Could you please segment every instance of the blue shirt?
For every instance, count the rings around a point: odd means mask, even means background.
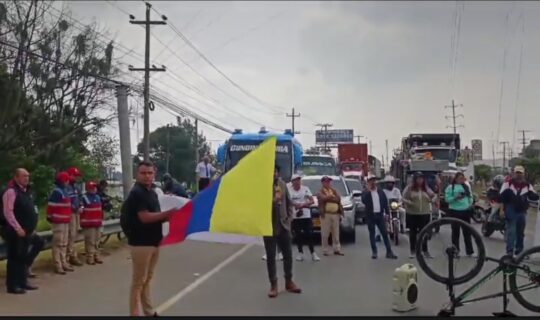
[[[84,206],[92,204],[101,204],[101,197],[96,193],[93,194],[86,192],[82,198],[82,202]]]
[[[51,194],[49,198],[49,202],[58,203],[62,202],[63,199],[68,196],[65,187],[56,185],[55,188]]]
[[[81,197],[82,193],[79,187],[75,184],[70,184],[66,187],[66,191],[71,199],[71,202],[73,213],[78,213],[78,209],[80,208],[81,204]]]

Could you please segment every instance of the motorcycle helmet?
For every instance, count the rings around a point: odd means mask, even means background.
[[[505,181],[505,177],[502,175],[498,175],[493,178],[492,183],[493,187],[497,189],[500,189]]]

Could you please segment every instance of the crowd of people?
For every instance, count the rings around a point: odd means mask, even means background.
[[[292,236],[296,237],[297,261],[304,261],[304,247],[308,248],[312,261],[321,261],[314,248],[311,208],[317,201],[321,222],[322,255],[343,256],[339,232],[340,220],[344,213],[339,192],[331,186],[332,177],[324,176],[321,180],[321,190],[312,190],[303,185],[301,175],[294,175],[288,185],[279,177],[280,168],[276,165],[274,175],[272,217],[273,235],[263,237],[268,278],[270,283],[269,298],[278,296],[278,283],[276,265],[276,255],[283,260],[286,292],[301,293],[301,289],[293,280],[293,255]],[[377,230],[386,250],[386,259],[397,259],[389,239],[385,217],[390,214],[389,201],[394,199],[405,206],[400,212],[400,233],[408,229],[411,258],[415,257],[418,233],[431,221],[431,214],[440,196],[449,204],[448,216],[470,223],[473,207],[473,192],[463,173],[458,172],[441,195],[429,187],[423,174],[417,171],[402,193],[395,185],[395,179],[390,176],[385,177],[383,188],[379,187],[377,176],[367,176],[367,186],[361,197],[365,206],[372,260],[378,258]],[[75,270],[74,266],[83,265],[74,246],[79,228],[83,229],[87,264],[93,265],[103,263],[97,248],[105,211],[111,209],[110,199],[105,192],[106,182],[87,181],[83,192],[83,176],[76,167],[58,173],[47,207],[47,219],[52,226],[53,236],[52,247],[55,272],[62,275]],[[156,315],[150,297],[150,285],[159,256],[159,245],[162,239],[162,226],[178,208],[162,212],[155,183],[156,168],[152,163],[144,161],[138,164],[136,182],[122,206],[121,221],[131,252],[133,271],[130,300],[130,315]],[[38,288],[27,281],[32,277],[31,266],[43,246],[43,241],[35,232],[38,220],[37,210],[30,185],[30,173],[21,167],[15,171],[14,177],[2,197],[3,213],[2,234],[7,246],[7,270],[6,285],[9,293],[21,294]],[[522,251],[528,201],[539,198],[532,185],[525,180],[524,167],[516,166],[512,175],[502,180],[497,176],[487,197],[495,197],[500,204],[495,212],[506,219],[506,252],[515,256]],[[465,242],[465,255],[475,258],[470,234],[453,225],[451,231],[452,243],[459,251],[461,232]],[[205,158],[197,167],[200,191],[209,186],[208,178],[216,169],[208,167]],[[167,174],[163,188],[166,193],[187,197],[186,190]],[[431,257],[426,243],[422,243],[422,252],[427,258]]]
[[[111,211],[110,197],[106,193],[107,183],[104,179],[98,183],[94,181],[87,181],[83,192],[83,176],[79,169],[73,167],[57,174],[54,188],[48,200],[46,215],[47,221],[51,224],[52,236],[52,249],[55,273],[64,275],[75,270],[74,266],[82,266],[75,244],[79,233],[79,228],[83,230],[85,247],[86,263],[91,265],[104,263],[100,257],[98,245],[104,217],[104,211]],[[37,277],[31,270],[32,265],[44,246],[44,240],[36,233],[39,217],[39,212],[30,182],[30,173],[24,168],[15,169],[14,178],[9,182],[7,188],[2,194],[1,235],[5,242],[7,249],[6,289],[9,294],[23,294],[30,290],[38,290],[37,286],[31,284],[27,279]]]

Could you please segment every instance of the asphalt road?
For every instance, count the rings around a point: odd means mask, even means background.
[[[262,259],[263,247],[255,245],[237,245],[189,241],[162,250],[153,289],[154,302],[162,315],[197,316],[245,316],[320,315],[427,316],[434,315],[448,299],[445,287],[428,278],[419,270],[419,298],[417,310],[405,313],[392,312],[392,280],[394,269],[406,263],[418,264],[408,257],[408,242],[406,236],[395,250],[399,256],[399,260],[371,259],[366,226],[357,226],[357,243],[344,246],[345,257],[325,257],[318,263],[307,261],[294,263],[294,278],[304,291],[300,296],[283,292],[284,281],[280,280],[280,295],[275,299],[269,299],[266,295],[268,288],[265,263]],[[124,247],[106,258],[105,264],[98,266],[85,266],[66,276],[45,273],[37,280],[40,290],[21,296],[7,295],[3,289],[0,294],[0,315],[87,316],[126,315],[128,310],[128,299],[131,271],[128,251]],[[501,298],[468,305],[457,310],[457,315],[488,316],[501,309]],[[495,234],[492,238],[484,241],[489,256],[499,257],[505,249],[501,234]],[[487,294],[501,290],[501,280],[497,278],[485,285],[477,294]],[[519,315],[535,315],[521,307],[511,298],[510,309]],[[529,221],[527,241],[531,245],[535,221]],[[485,263],[484,272],[496,265]],[[384,249],[380,243],[379,253],[384,256]],[[443,230],[441,237],[448,236],[448,232]],[[282,276],[281,262],[277,269]],[[458,287],[458,292],[464,288]]]

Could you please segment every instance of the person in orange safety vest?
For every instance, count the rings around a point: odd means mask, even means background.
[[[73,267],[67,262],[67,251],[69,232],[69,227],[71,220],[72,211],[71,206],[71,200],[66,189],[70,179],[68,172],[59,172],[56,179],[55,187],[49,199],[47,209],[47,220],[51,223],[53,235],[52,244],[52,251],[55,268],[55,272],[58,274],[64,275],[68,272],[74,271]]]
[[[91,181],[86,184],[86,194],[82,197],[83,207],[80,219],[80,225],[84,233],[86,257],[87,264],[91,265],[103,263],[99,256],[98,245],[100,229],[103,224],[104,215],[101,198],[97,193],[97,182]]]

